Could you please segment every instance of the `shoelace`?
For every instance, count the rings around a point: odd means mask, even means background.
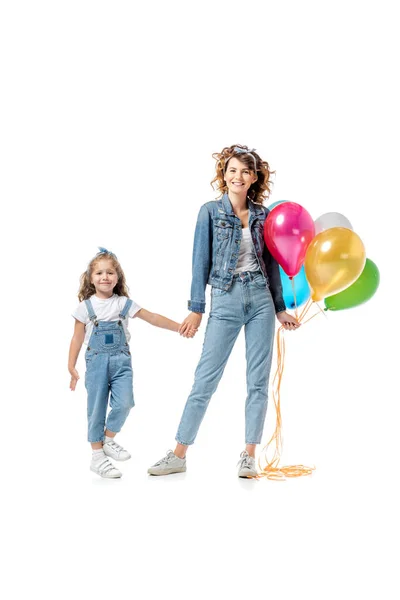
[[[241,456],[241,459],[237,462],[238,467],[240,463],[240,468],[245,468],[254,469],[254,465],[252,465],[251,457],[246,453],[243,451],[240,456]]]
[[[172,450],[167,451],[167,455],[157,462],[156,462],[154,466],[160,466],[161,464],[170,462],[174,457]]]

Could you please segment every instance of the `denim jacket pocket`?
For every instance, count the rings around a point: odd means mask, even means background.
[[[215,236],[218,241],[222,241],[229,238],[232,233],[233,225],[229,221],[219,218],[214,220],[214,232]]]

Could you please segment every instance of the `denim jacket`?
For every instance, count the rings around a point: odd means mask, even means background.
[[[242,227],[240,219],[235,215],[228,196],[226,192],[220,200],[208,202],[200,208],[195,231],[192,264],[192,274],[191,297],[188,303],[189,310],[200,313],[205,313],[205,291],[207,283],[212,286],[224,290],[228,290],[232,284],[234,272],[237,264],[242,235]],[[263,232],[265,220],[269,212],[267,208],[256,204],[249,200],[249,226],[257,260],[261,271],[270,289],[276,313],[286,310],[283,295],[278,263],[271,255],[264,242]]]

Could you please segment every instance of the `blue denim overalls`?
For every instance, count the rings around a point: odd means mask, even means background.
[[[131,409],[134,405],[133,390],[133,377],[130,352],[121,319],[125,319],[132,304],[132,300],[128,299],[117,321],[97,321],[90,298],[85,301],[90,319],[93,323],[93,329],[86,352],[86,369],[85,383],[88,395],[88,441],[93,443],[103,441],[105,428],[116,433],[120,431]],[[109,394],[110,396],[110,411],[106,420],[106,416]]]

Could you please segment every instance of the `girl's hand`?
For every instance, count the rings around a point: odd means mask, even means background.
[[[182,323],[179,328],[178,333],[182,336],[187,338],[190,337],[194,337],[201,323],[202,317],[202,313],[191,312]]]
[[[292,316],[285,311],[284,311],[277,313],[276,317],[286,330],[294,330],[298,328],[301,324]]]
[[[70,369],[71,378],[70,383],[70,390],[73,391],[75,390],[76,386],[77,383],[80,377],[76,369],[74,368],[72,369]]]

